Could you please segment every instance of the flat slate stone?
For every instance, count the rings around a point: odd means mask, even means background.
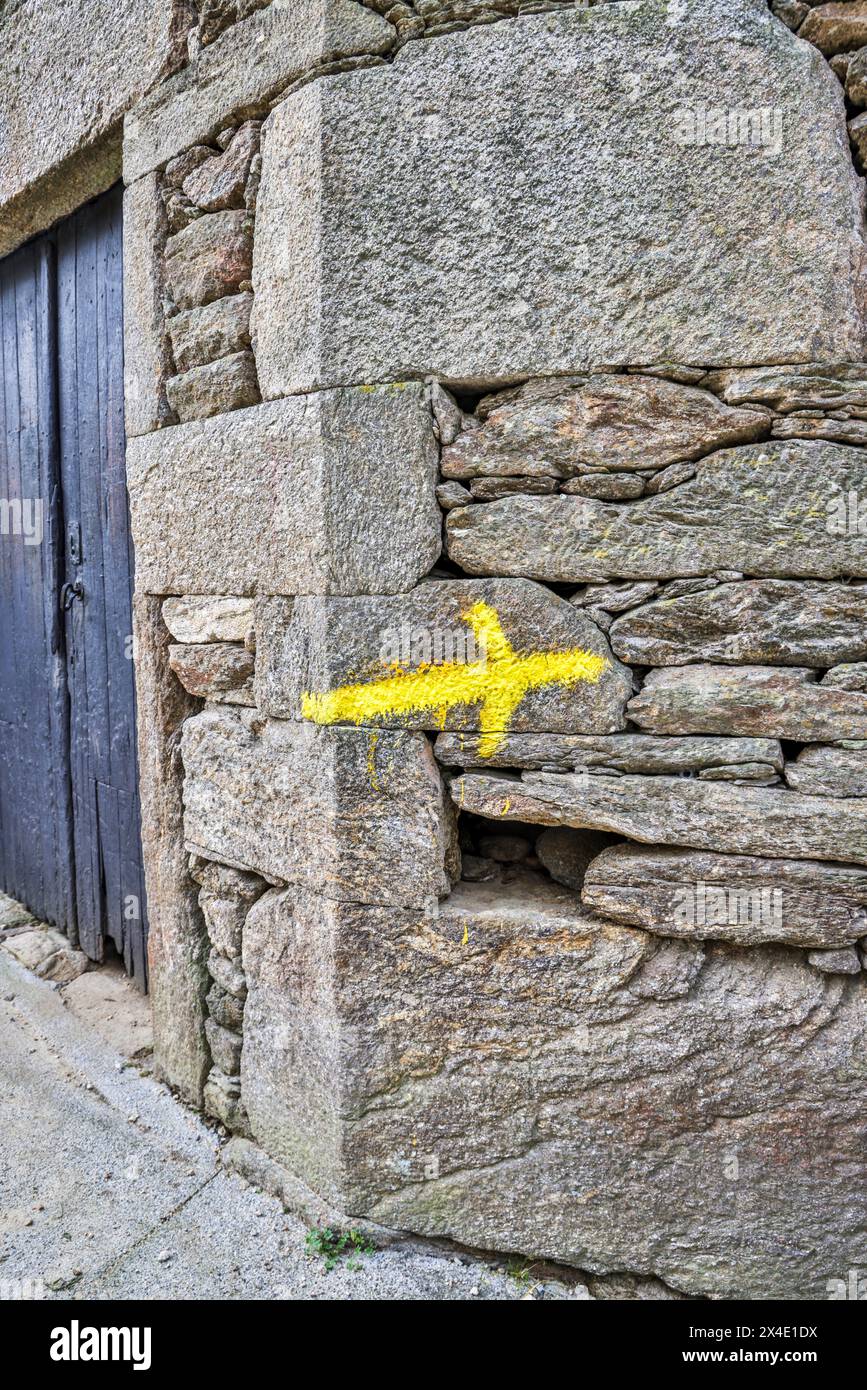
[[[592,468],[608,471],[661,468],[678,461],[693,460],[718,449],[758,440],[770,435],[770,421],[758,412],[728,408],[709,392],[651,377],[605,374],[584,379],[531,381],[521,388],[488,398],[483,422],[463,431],[442,453],[443,476],[460,480],[490,476],[541,475],[567,479]]]
[[[303,885],[335,898],[420,906],[449,890],[451,872],[458,876],[453,821],[430,745],[422,734],[385,731],[374,734],[352,729],[319,729],[307,724],[264,720],[256,711],[227,707],[208,709],[183,724],[184,840],[189,852],[270,878]]]
[[[867,659],[867,586],[775,580],[744,580],[672,600],[663,597],[617,618],[609,631],[613,650],[625,661],[650,666],[665,666],[696,662],[710,662],[828,667]]]
[[[786,764],[785,777],[788,784],[796,790],[808,794],[836,797],[867,797],[867,750],[815,746],[802,749],[795,761]]]
[[[660,776],[589,776],[572,773],[525,772],[519,780],[498,774],[466,773],[452,781],[449,791],[460,809],[500,821],[515,820],[609,831],[652,845],[673,845],[776,858],[821,859],[867,864],[867,822],[863,800],[808,796],[783,788],[765,788]]]
[[[864,494],[867,483],[867,450],[824,442],[798,440],[720,451],[696,463],[696,477],[660,495],[617,504],[575,497],[514,497],[450,510],[446,523],[448,555],[469,573],[519,575],[551,582],[596,582],[617,579],[643,580],[697,577],[730,568],[755,577],[867,578],[867,536],[855,530],[836,531],[830,527],[832,499]]]
[[[661,734],[726,734],[762,736],[808,742],[867,738],[867,694],[816,684],[817,672],[795,667],[729,667],[704,664],[650,671],[640,693],[628,704],[628,717],[646,731]]]
[[[834,410],[849,408],[867,409],[867,362],[857,361],[809,362],[784,366],[728,369],[714,372],[705,378],[702,385],[719,394],[724,401],[735,406],[756,403],[783,413],[813,409]]]
[[[779,741],[767,738],[707,737],[657,737],[648,734],[622,733],[607,737],[539,733],[507,734],[498,750],[487,757],[479,753],[479,737],[462,733],[441,733],[435,743],[435,754],[443,765],[465,767],[480,766],[515,767],[531,770],[572,771],[595,768],[626,773],[677,774],[724,766],[762,762],[782,772],[783,756]]]
[[[585,907],[622,922],[660,935],[690,939],[716,939],[747,946],[775,942],[792,946],[830,949],[852,943],[867,932],[867,870],[841,864],[805,860],[767,859],[751,856],[622,844],[606,849],[591,862],[585,874],[581,900]]]
[[[160,431],[128,443],[127,465],[138,587],[157,594],[248,595],[258,590],[273,594],[316,593],[387,593],[411,588],[440,554],[441,513],[436,501],[437,448],[422,385],[326,392],[269,403]]]
[[[860,1173],[867,1131],[861,1068],[840,1061],[863,1057],[867,1032],[862,993],[809,967],[801,954],[786,948],[669,941],[605,920],[581,907],[571,890],[518,877],[512,885],[460,884],[435,915],[332,902],[293,890],[268,893],[255,904],[245,925],[244,964],[248,984],[241,1088],[256,1140],[319,1192],[341,1200],[341,1209],[391,1227],[495,1250],[512,1248],[588,1270],[639,1269],[683,1293],[719,1299],[827,1298],[829,1272],[853,1269],[862,1257],[867,1191],[859,1180],[828,1184],[827,1154],[854,1175]],[[742,1159],[737,1183],[719,1178],[730,1151]]]
[[[843,689],[866,692],[867,688],[867,661],[858,663],[845,663],[828,671],[822,678],[822,685],[833,686]]]
[[[262,178],[257,215],[254,328],[260,378],[265,398],[327,386],[434,373],[446,382],[485,385],[645,361],[708,365],[854,358],[864,350],[858,283],[863,252],[861,190],[848,153],[842,88],[826,64],[756,0],[712,0],[685,7],[676,25],[661,22],[657,0],[525,16],[403,46],[391,65],[309,83],[278,106],[264,125]],[[714,145],[689,130],[687,114],[709,105],[742,112],[765,106],[793,113],[781,143],[754,150]]]
[[[613,657],[605,637],[585,614],[541,586],[525,581],[429,580],[405,595],[331,599],[301,598],[263,598],[257,603],[257,701],[262,711],[279,718],[302,718],[306,695],[325,695],[342,687],[357,688],[359,698],[336,721],[397,728],[478,730],[483,716],[487,730],[549,730],[580,733],[610,733],[625,726],[624,707],[632,692],[632,673]],[[516,689],[514,706],[507,687],[521,676],[508,657],[500,665],[498,651],[475,635],[469,619],[480,604],[497,620],[517,662],[536,653],[583,651],[603,664],[592,680],[554,681],[523,693]],[[491,685],[471,688],[474,696],[484,687],[492,701],[506,696],[508,703],[504,718],[487,711],[479,698],[446,704],[435,694],[420,696],[409,710],[391,703],[387,688],[375,713],[365,688],[382,681],[398,681],[392,692],[398,700],[400,678],[457,666],[485,664]]]

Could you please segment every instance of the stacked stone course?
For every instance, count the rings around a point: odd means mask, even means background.
[[[865,41],[831,6],[694,3],[670,26],[665,5],[370,4],[323,4],[325,36],[317,53],[285,49],[255,98],[225,54],[279,10],[216,6],[234,22],[206,42],[190,67],[223,74],[225,96],[178,149],[171,133],[195,86],[176,77],[130,121],[128,197],[149,251],[136,259],[139,394],[128,454],[138,582],[154,658],[140,684],[142,744],[170,748],[173,768],[144,828],[172,825],[173,860],[151,879],[156,915],[154,991],[184,962],[186,1011],[157,1036],[163,1072],[241,1139],[252,1139],[341,1213],[413,1231],[660,1280],[690,1296],[813,1297],[859,1258],[864,1209],[867,872],[867,374],[864,355],[863,191],[850,160],[841,75],[856,101],[858,57],[830,64],[790,32],[797,27],[834,59]],[[757,150],[671,150],[656,130],[679,71],[694,99],[742,105],[807,106],[780,166]],[[520,662],[580,653],[581,674],[534,682]],[[430,677],[439,697],[400,703],[403,678]],[[507,704],[459,697],[497,678]],[[489,645],[453,658],[472,620]],[[630,106],[628,75],[638,69],[651,91]],[[572,255],[578,209],[589,255]]]

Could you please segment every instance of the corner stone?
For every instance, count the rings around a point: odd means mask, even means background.
[[[447,382],[478,385],[651,361],[722,365],[855,358],[861,354],[862,191],[849,159],[842,88],[819,57],[754,0],[714,0],[687,6],[678,25],[664,24],[656,0],[524,16],[404,46],[391,66],[323,78],[290,95],[265,122],[254,272],[254,337],[264,398],[321,387],[434,373]],[[783,109],[786,133],[781,148],[744,158],[741,150],[677,142],[678,112],[704,103],[748,111],[765,102]],[[642,76],[640,99],[630,100],[636,72]]]
[[[131,440],[126,458],[139,589],[159,594],[246,595],[261,591],[273,594],[395,592],[411,588],[436,560],[440,547],[441,515],[435,499],[437,448],[423,386],[411,385],[318,393],[260,405]]]

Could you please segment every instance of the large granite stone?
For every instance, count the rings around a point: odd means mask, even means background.
[[[344,1212],[399,1229],[566,1262],[599,1273],[629,1269],[689,1294],[719,1298],[826,1298],[826,1282],[861,1259],[867,1194],[858,1180],[867,1131],[864,1058],[867,1024],[857,983],[813,971],[791,950],[656,941],[646,933],[605,922],[581,909],[571,891],[520,877],[508,888],[461,884],[435,915],[331,902],[291,891],[267,894],[251,909],[244,931],[244,965],[248,986],[242,1058],[242,1095],[256,1140]]]
[[[449,875],[457,871],[451,814],[431,748],[422,734],[315,728],[307,724],[264,720],[255,710],[212,707],[185,722],[183,737],[185,841],[189,852],[270,878],[303,885],[327,896],[382,903],[422,905],[449,889]]]
[[[677,24],[665,24],[655,0],[523,17],[403,46],[392,65],[309,83],[278,106],[265,123],[254,275],[254,339],[265,398],[326,386],[432,373],[449,382],[481,385],[649,361],[718,365],[860,357],[863,350],[861,190],[848,153],[842,89],[825,62],[774,18],[762,0],[710,0],[686,4]],[[765,114],[766,139],[745,148],[738,123],[733,145],[713,143],[693,118],[708,109]]]
[[[196,595],[391,592],[411,588],[436,560],[440,546],[441,515],[435,497],[437,450],[422,386],[324,392],[265,404],[166,430],[129,442],[127,463],[137,582],[143,590],[165,594],[192,593]]]
[[[759,440],[770,435],[770,423],[760,412],[728,408],[709,392],[649,376],[604,374],[585,379],[536,381],[487,399],[482,424],[474,419],[442,453],[442,471],[445,477],[463,480],[488,476],[547,476],[567,479],[590,470],[660,469],[678,461],[693,460],[718,449]]]
[[[525,772],[520,780],[495,773],[467,773],[453,780],[449,790],[459,809],[500,821],[514,820],[608,831],[648,844],[671,845],[773,858],[817,859],[867,864],[867,819],[862,799],[807,796],[782,788],[767,788],[680,777],[623,775],[618,777],[569,773]]]
[[[387,53],[394,43],[394,30],[385,20],[349,0],[273,0],[266,11],[250,15],[200,51],[194,60],[127,117],[124,134],[124,178],[130,183],[192,145],[209,139],[229,124],[229,118],[265,113],[272,97],[325,64],[358,55]]]
[[[867,871],[848,865],[799,860],[774,860],[680,849],[622,844],[603,850],[585,871],[582,893],[583,906],[624,923],[662,935],[690,939],[717,939],[750,946],[772,942],[810,948],[831,949],[850,944],[867,932]]]
[[[160,613],[159,599],[138,593],[133,605],[142,849],[149,917],[148,970],[154,1029],[154,1055],[158,1074],[192,1104],[200,1107],[210,1059],[204,1035],[205,997],[210,983],[207,971],[208,937],[183,842],[182,769],[180,753],[181,729],[199,706],[175,678],[168,665],[169,636]]]
[[[448,555],[470,573],[520,575],[552,582],[594,582],[617,578],[639,580],[699,576],[722,570],[735,570],[758,577],[807,577],[828,579],[867,575],[867,535],[834,526],[836,499],[864,494],[867,483],[867,451],[824,442],[790,441],[721,451],[696,463],[696,477],[662,494],[625,503],[605,503],[577,497],[515,497],[450,510],[446,520]]]
[[[435,751],[438,760],[446,766],[467,767],[477,766],[516,767],[529,770],[560,771],[601,770],[605,772],[668,774],[693,773],[716,768],[763,762],[782,772],[783,756],[779,741],[768,738],[705,737],[657,737],[629,732],[606,737],[537,733],[507,734],[496,751],[485,756],[479,750],[479,736],[462,733],[441,733],[436,740]]]
[[[139,0],[40,0],[14,8],[0,6],[0,45],[6,77],[0,89],[0,256],[111,185],[120,175],[120,121],[124,113],[186,59],[186,33],[194,19],[186,0],[150,0],[144,7]]]
[[[280,718],[310,717],[310,695],[318,706],[311,715],[316,720],[421,729],[483,729],[489,732],[544,730],[583,733],[610,733],[625,726],[624,708],[632,693],[632,673],[612,657],[606,638],[585,614],[549,591],[527,581],[472,581],[455,579],[425,582],[408,594],[391,597],[259,599],[257,610],[257,703],[264,712]],[[558,655],[570,652],[584,653],[593,661],[585,679],[562,676],[555,664]],[[435,684],[424,694],[426,680],[436,682],[437,674],[455,683],[454,698],[448,702]],[[500,652],[493,634],[486,644],[484,623],[497,624],[512,652]],[[523,670],[535,660],[543,685],[525,684]],[[346,687],[340,707],[329,709],[329,693]],[[542,669],[550,652],[552,670]],[[372,688],[378,682],[381,695],[378,701]]]
[[[641,691],[629,704],[628,717],[645,730],[658,734],[727,734],[770,737],[804,742],[867,738],[867,694],[815,683],[817,672],[795,667],[733,667],[702,664],[650,671]]]
[[[164,316],[164,273],[163,252],[167,235],[166,219],[157,175],[150,175],[126,190],[123,197],[123,241],[124,397],[126,438],[146,433],[174,421],[166,395],[165,383],[172,370],[171,357]]]
[[[608,632],[612,647],[623,660],[647,666],[665,666],[696,662],[711,662],[830,667],[840,663],[860,662],[867,658],[867,586],[773,580],[750,580],[723,584],[706,591],[673,599],[661,598],[617,618]]]

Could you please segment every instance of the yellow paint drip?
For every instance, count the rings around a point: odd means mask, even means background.
[[[479,756],[490,757],[500,746],[514,712],[529,692],[553,684],[573,685],[583,681],[595,683],[610,664],[607,659],[578,648],[517,654],[506,637],[496,609],[480,601],[464,615],[486,657],[482,660],[468,663],[449,662],[393,675],[377,681],[345,685],[326,693],[305,693],[302,697],[302,715],[317,724],[348,722],[359,725],[373,719],[437,710],[437,722],[442,726],[448,708],[479,705]]]

